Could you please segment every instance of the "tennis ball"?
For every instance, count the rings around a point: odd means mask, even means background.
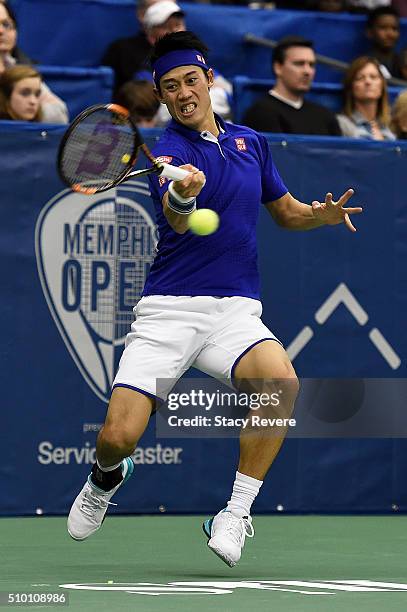
[[[127,164],[130,160],[131,159],[131,155],[129,154],[124,154],[121,159],[121,160],[123,164]]]
[[[201,236],[205,236],[209,235],[213,233],[218,229],[219,223],[219,216],[214,210],[202,208],[194,211],[188,218],[188,225],[190,230],[195,234]]]

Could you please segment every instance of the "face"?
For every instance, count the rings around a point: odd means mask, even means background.
[[[369,101],[376,101],[380,99],[383,89],[383,82],[378,68],[373,64],[367,64],[366,66],[356,73],[353,83],[352,90],[353,96],[356,101],[364,102]]]
[[[160,81],[160,92],[158,93],[160,101],[167,105],[168,111],[175,120],[184,125],[192,129],[200,131],[207,129],[213,114],[209,93],[209,89],[213,84],[213,74],[212,69],[208,70],[208,79],[202,68],[193,65],[177,67],[165,74]]]
[[[282,83],[289,92],[295,94],[299,94],[308,92],[310,88],[315,75],[315,55],[312,49],[305,47],[292,47],[286,50],[285,60],[282,64],[274,63],[274,70],[278,80]]]
[[[16,30],[14,24],[4,6],[0,1],[0,53],[10,53],[14,47],[16,43],[16,39],[17,35]]]
[[[15,84],[8,103],[9,111],[12,116],[17,120],[32,121],[38,113],[40,105],[41,85],[41,80],[37,77],[23,78]]]
[[[151,45],[154,45],[158,40],[160,38],[167,34],[186,30],[186,27],[184,18],[176,14],[169,17],[164,23],[159,26],[151,27],[146,33],[147,38]]]
[[[399,21],[394,15],[381,15],[376,21],[374,25],[369,32],[370,37],[377,45],[379,47],[384,50],[392,50],[396,45],[400,35],[400,30]]]

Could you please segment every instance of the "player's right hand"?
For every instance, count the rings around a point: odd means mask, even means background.
[[[190,197],[191,198],[198,196],[204,186],[206,182],[206,178],[203,172],[198,169],[190,164],[186,164],[179,167],[186,170],[191,173],[185,178],[179,181],[173,181],[173,188],[181,197],[186,198]]]

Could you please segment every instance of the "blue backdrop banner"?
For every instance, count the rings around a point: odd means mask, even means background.
[[[137,299],[154,254],[156,238],[153,211],[146,180],[133,180],[112,191],[88,197],[69,192],[58,178],[55,161],[63,127],[4,123],[0,133],[0,200],[3,211],[0,238],[2,292],[0,324],[3,407],[0,514],[66,513],[94,461],[96,436],[105,415],[110,386]],[[359,231],[352,235],[342,225],[303,233],[282,231],[263,210],[259,225],[259,250],[265,323],[282,339],[300,377],[397,379],[399,385],[406,378],[407,336],[407,209],[405,204],[407,145],[354,142],[345,140],[274,136],[269,139],[274,159],[291,192],[306,202],[323,198],[328,190],[337,196],[350,186],[356,190],[354,202],[363,204],[366,212],[355,220]],[[405,485],[406,440],[389,439],[288,439],[256,503],[256,511],[271,512],[281,505],[287,512],[382,512],[407,508],[407,493]],[[135,454],[135,479],[118,494],[118,512],[210,512],[221,508],[230,493],[238,453],[237,439],[193,439],[157,438],[153,421]],[[160,131],[146,133],[148,146],[153,146]],[[383,398],[383,410],[389,410],[392,398]]]

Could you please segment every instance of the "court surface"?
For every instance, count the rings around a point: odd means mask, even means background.
[[[232,569],[223,564],[207,547],[201,528],[202,516],[161,516],[108,517],[101,531],[85,542],[73,542],[65,531],[65,517],[0,518],[1,563],[0,588],[1,592],[69,592],[69,606],[0,606],[0,610],[12,609],[79,610],[89,612],[97,610],[151,612],[171,611],[190,612],[212,610],[229,612],[274,610],[280,612],[399,611],[407,609],[407,516],[385,516],[381,517],[259,516],[255,518],[256,537],[247,541],[241,563]],[[86,586],[85,591],[59,587],[66,584]]]

